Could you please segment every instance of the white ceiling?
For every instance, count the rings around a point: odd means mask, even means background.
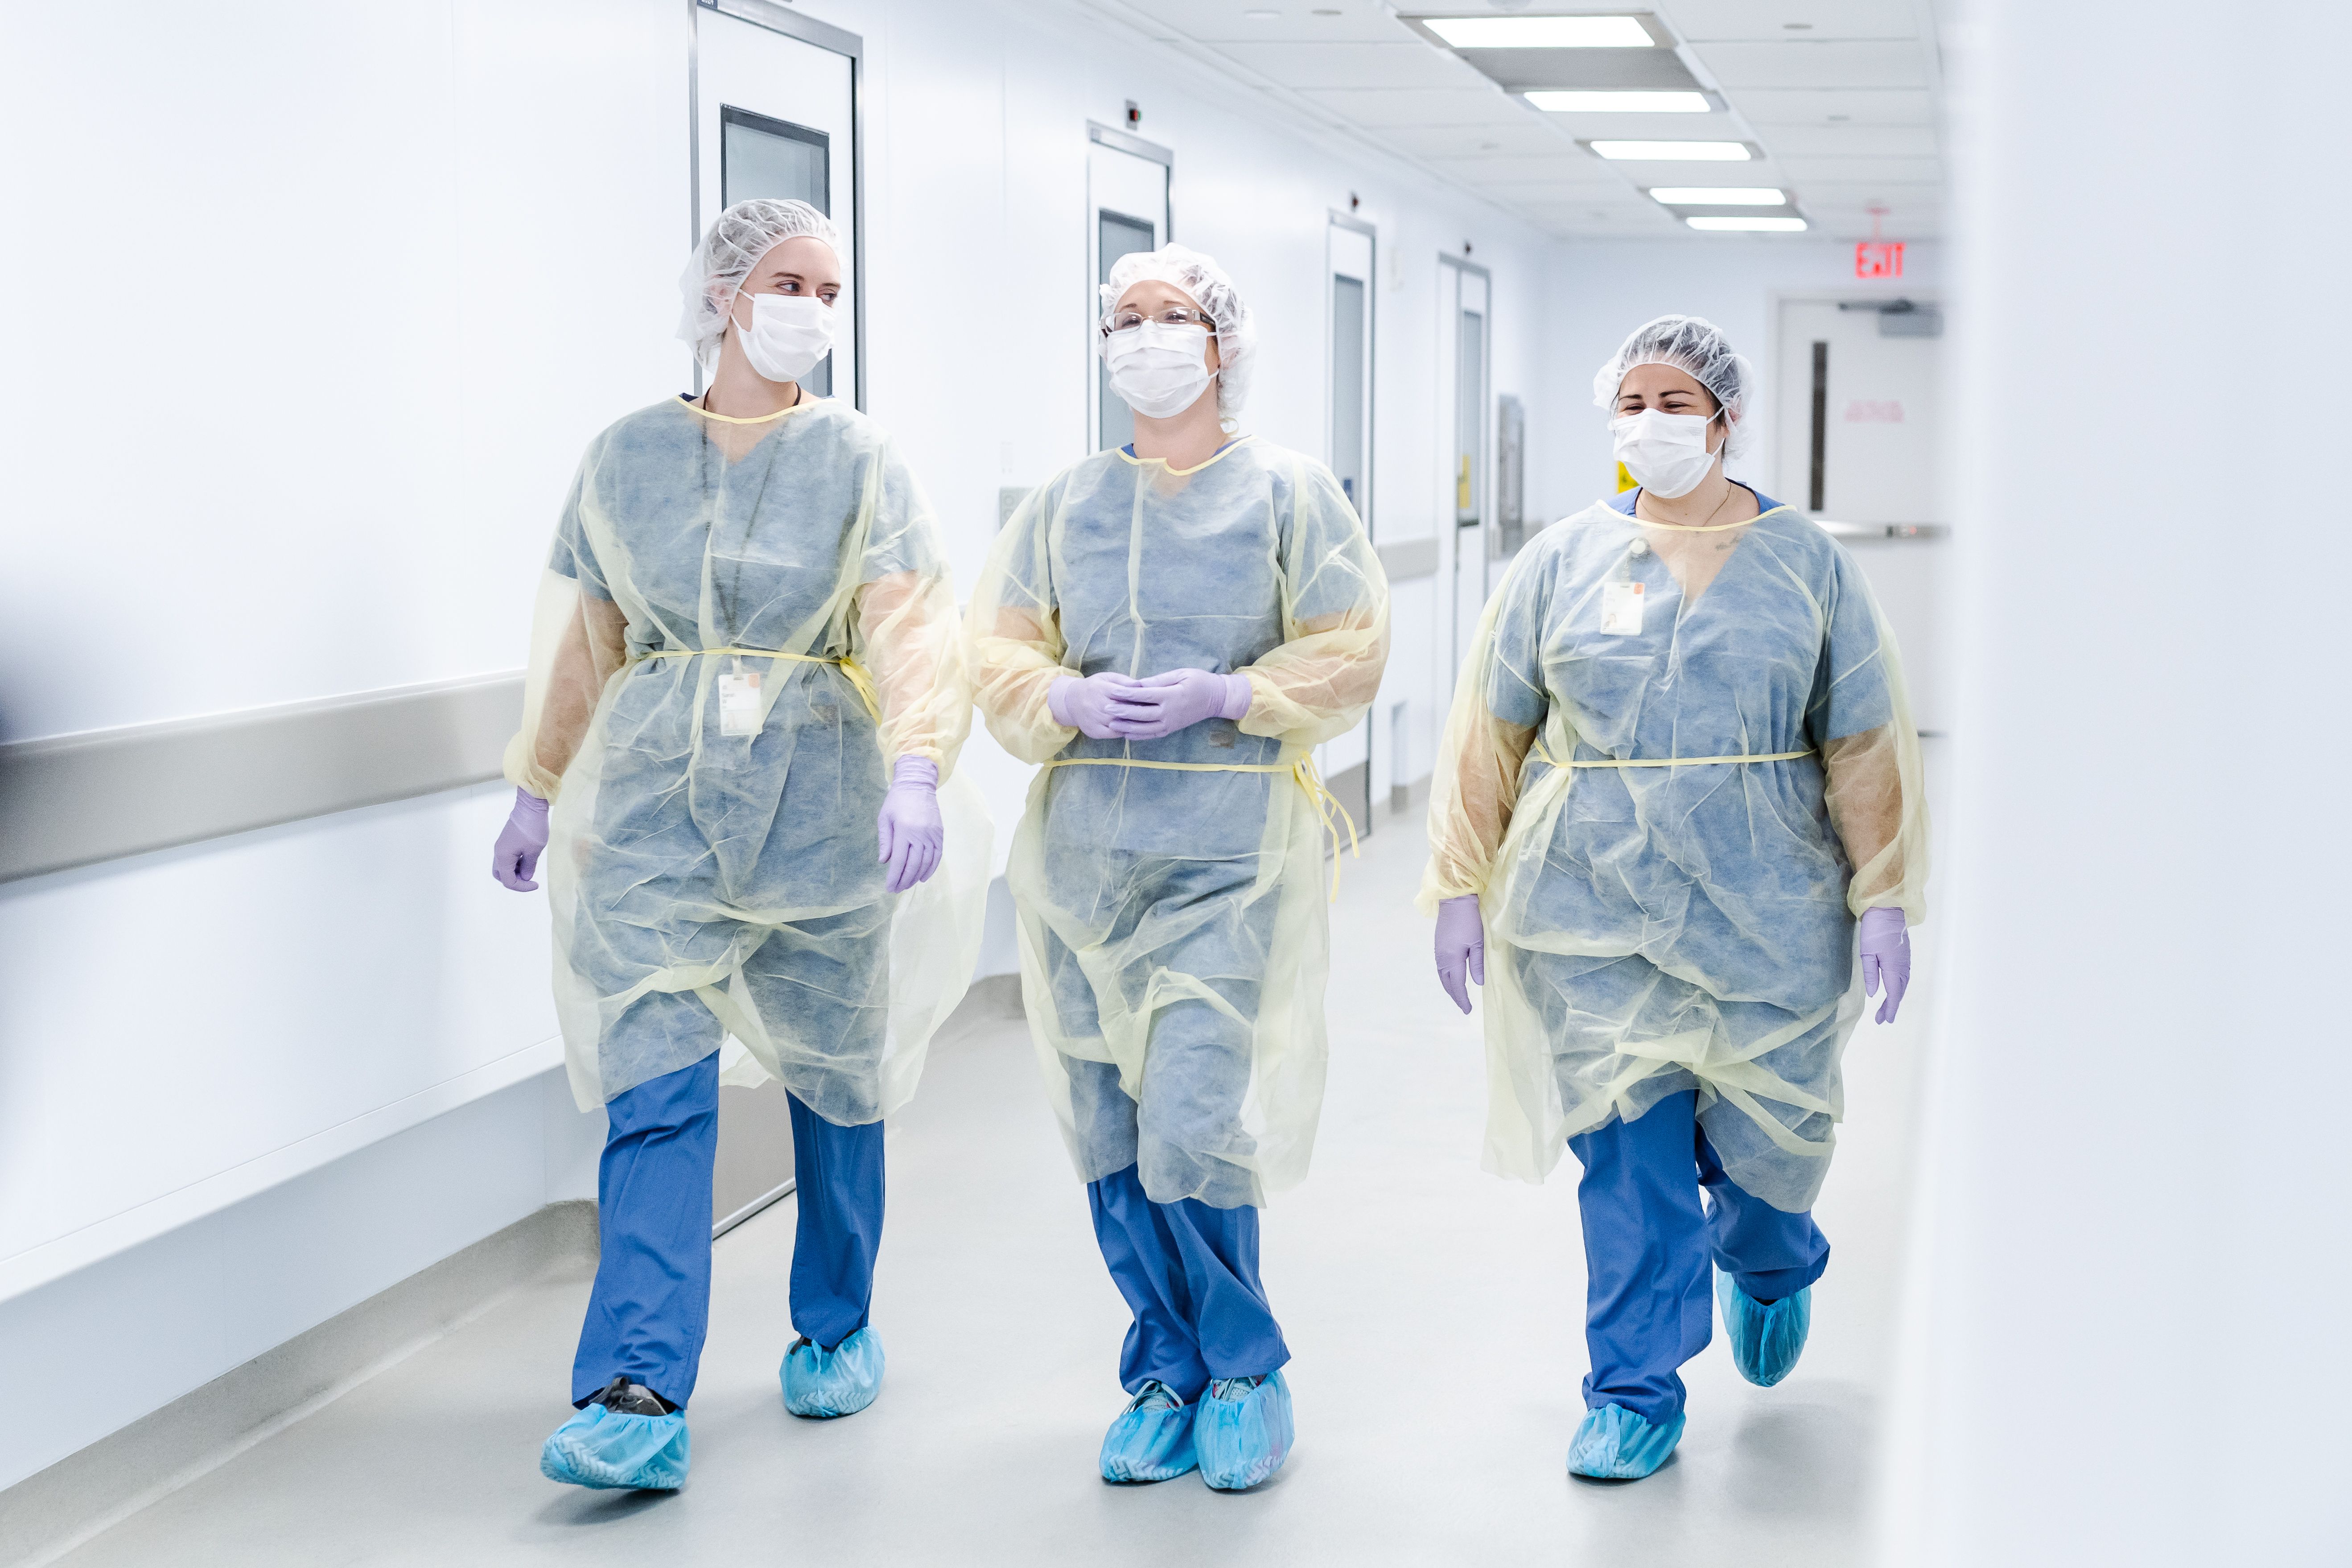
[[[1684,237],[1697,244],[1774,238],[1697,233],[1642,193],[1654,185],[1781,185],[1819,237],[1869,238],[1876,209],[1887,238],[1930,238],[1940,231],[1946,177],[1939,125],[1940,72],[1930,0],[1651,0],[1614,7],[1580,0],[1084,0],[1328,127],[1421,167],[1559,236]],[[1540,112],[1408,25],[1402,16],[1638,13],[1663,23],[1682,65],[1726,107],[1709,114],[1566,114]],[[1762,163],[1604,162],[1578,143],[1589,139],[1740,141],[1762,149]]]

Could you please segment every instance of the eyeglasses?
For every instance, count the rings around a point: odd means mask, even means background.
[[[1102,330],[1107,334],[1136,329],[1148,321],[1172,327],[1198,326],[1213,331],[1216,326],[1211,318],[1199,310],[1182,306],[1171,306],[1159,311],[1148,314],[1132,309],[1118,311],[1105,320]]]

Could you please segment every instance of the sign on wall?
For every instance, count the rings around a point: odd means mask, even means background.
[[[1860,279],[1895,279],[1904,276],[1904,242],[1873,241],[1858,242],[1855,248],[1855,278]]]

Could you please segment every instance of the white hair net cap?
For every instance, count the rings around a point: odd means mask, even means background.
[[[1597,405],[1612,410],[1625,375],[1641,365],[1657,363],[1678,369],[1692,376],[1715,397],[1725,413],[1728,430],[1727,448],[1735,454],[1744,448],[1746,399],[1755,376],[1751,364],[1733,350],[1722,331],[1703,318],[1666,314],[1636,329],[1594,378],[1594,395]]]
[[[718,216],[694,251],[679,279],[684,309],[676,336],[690,344],[706,368],[715,363],[739,289],[759,261],[775,245],[795,237],[821,239],[839,258],[842,249],[838,233],[831,219],[807,203],[795,200],[751,199],[729,206]]]
[[[1252,312],[1213,258],[1173,242],[1157,250],[1127,254],[1114,261],[1108,282],[1099,288],[1101,310],[1106,319],[1121,296],[1139,281],[1153,280],[1168,282],[1187,294],[1213,323],[1219,351],[1218,408],[1222,426],[1230,433],[1236,427],[1255,363],[1255,329]]]

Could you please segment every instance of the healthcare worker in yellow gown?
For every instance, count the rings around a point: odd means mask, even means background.
[[[1209,1486],[1237,1490],[1272,1476],[1292,1442],[1286,1346],[1258,1275],[1257,1206],[1306,1173],[1322,1091],[1327,942],[1326,804],[1305,764],[1311,747],[1356,725],[1377,692],[1389,643],[1387,584],[1359,519],[1329,470],[1315,460],[1236,432],[1255,339],[1249,310],[1210,258],[1175,246],[1120,258],[1102,291],[1101,342],[1111,389],[1135,411],[1135,443],[1077,462],[1034,492],[1004,527],[976,592],[967,631],[977,699],[992,732],[1017,757],[1038,763],[1008,874],[1018,909],[1026,1005],[1051,1100],[1089,1197],[1101,1251],[1135,1315],[1120,1366],[1129,1402],[1105,1438],[1101,1471],[1111,1481],[1159,1481],[1199,1468]]]
[[[1924,918],[1927,824],[1918,744],[1895,641],[1854,560],[1813,521],[1724,475],[1724,457],[1738,445],[1754,373],[1712,324],[1676,315],[1638,328],[1595,378],[1620,458],[1640,487],[1551,525],[1523,549],[1486,610],[1459,679],[1433,781],[1423,911],[1436,913],[1439,978],[1466,1013],[1465,975],[1485,984],[1489,1075],[1488,1169],[1540,1181],[1566,1144],[1577,1153],[1589,1280],[1587,1414],[1569,1455],[1574,1472],[1616,1480],[1647,1476],[1670,1455],[1685,1426],[1681,1366],[1710,1341],[1709,1267],[1738,1370],[1753,1383],[1776,1384],[1797,1362],[1830,1247],[1811,1217],[1843,1111],[1838,1061],[1870,991],[1886,990],[1878,1020],[1892,1021],[1910,973],[1906,926]]]
[[[677,1488],[688,1470],[686,1415],[707,1328],[719,1088],[780,1079],[789,1096],[799,1188],[790,1315],[799,1333],[780,1369],[786,1409],[812,1418],[853,1415],[878,1394],[884,1354],[867,1319],[884,1203],[882,1120],[910,1096],[930,1034],[961,995],[976,957],[990,843],[976,794],[950,775],[971,714],[957,612],[940,531],[914,478],[887,433],[847,404],[809,395],[802,380],[831,350],[841,284],[840,241],[827,218],[802,202],[751,201],[722,212],[688,265],[681,332],[713,375],[707,394],[667,399],[624,417],[592,441],[560,521],[541,598],[523,726],[507,756],[518,799],[492,866],[505,886],[526,890],[542,848],[554,919],[556,996],[577,1101],[609,1120],[598,1187],[602,1255],[572,1373],[573,1415],[546,1443],[541,1468],[551,1479],[593,1487]]]

